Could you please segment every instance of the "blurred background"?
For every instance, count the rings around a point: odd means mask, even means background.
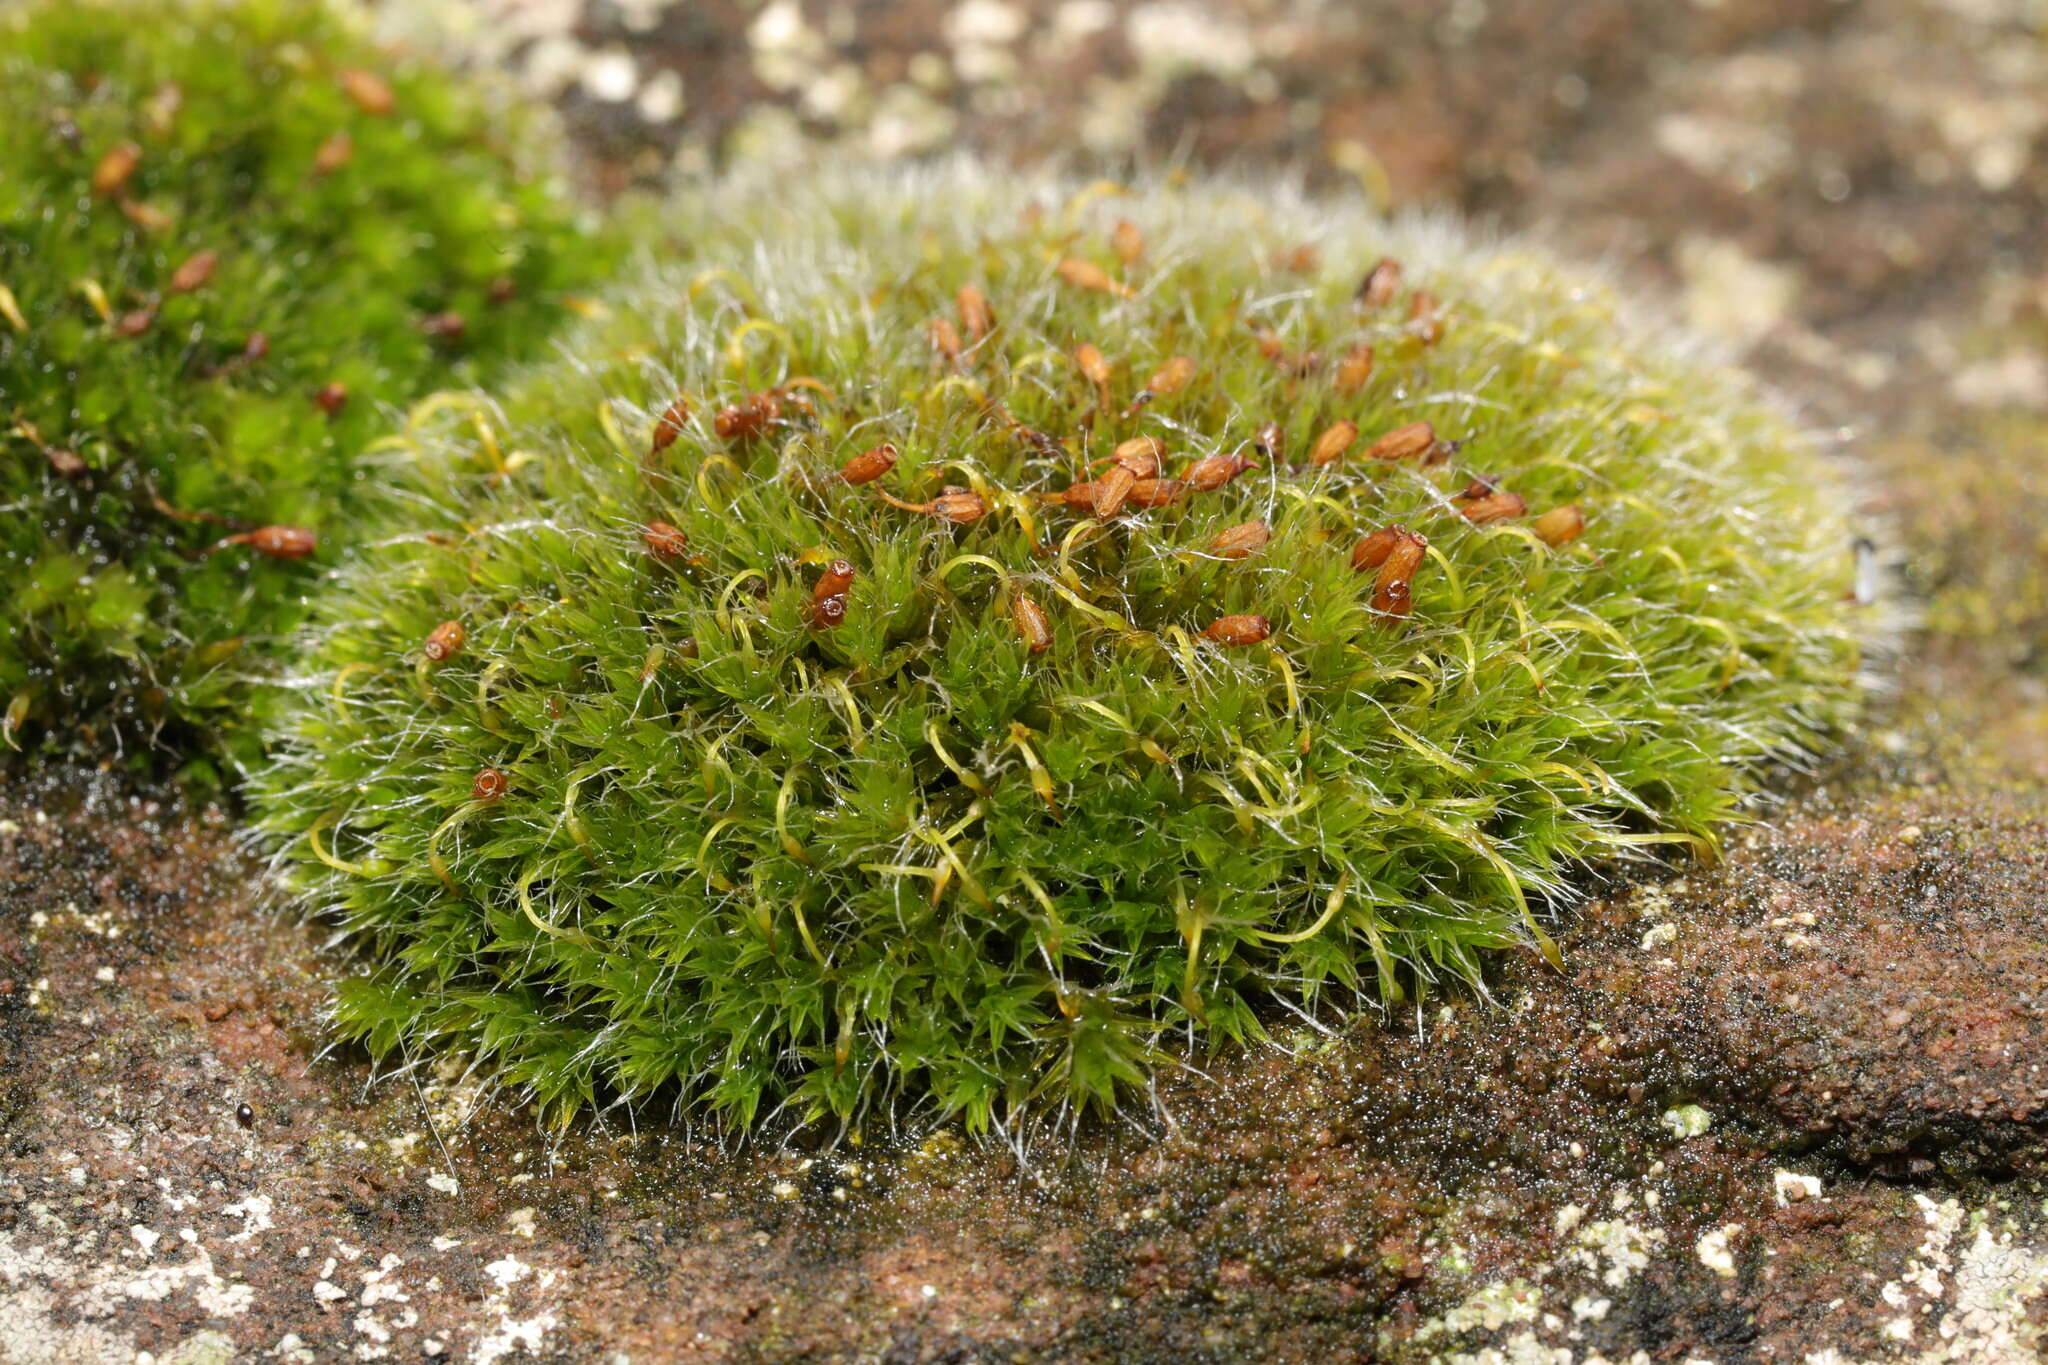
[[[1534,228],[1574,254],[1599,258],[1667,288],[1691,320],[1760,359],[1823,419],[1928,435],[1984,414],[2048,408],[2048,0],[969,0],[381,0],[393,29],[452,34],[468,59],[501,68],[562,112],[597,191],[744,160],[801,167],[810,156],[894,159],[969,149],[998,160],[1057,160],[1084,171],[1169,162],[1359,183],[1387,206],[1448,206],[1508,228]]]

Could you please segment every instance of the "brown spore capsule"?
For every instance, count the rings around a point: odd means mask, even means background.
[[[1087,291],[1105,293],[1122,298],[1132,298],[1134,291],[1128,286],[1114,279],[1102,267],[1084,259],[1070,257],[1060,261],[1055,269],[1058,276],[1068,284]]]
[[[1259,643],[1270,637],[1272,630],[1269,619],[1258,615],[1233,614],[1221,617],[1201,632],[1204,638],[1225,647],[1239,647]]]
[[[509,790],[509,776],[499,769],[487,767],[478,772],[472,782],[471,794],[472,800],[484,803],[493,803],[503,798]]]
[[[168,286],[171,293],[185,293],[195,291],[209,282],[216,270],[219,260],[218,252],[211,249],[204,249],[192,254],[173,272]]]
[[[1585,529],[1585,518],[1581,509],[1574,503],[1553,508],[1539,516],[1532,525],[1532,529],[1546,544],[1556,547],[1577,539]]]
[[[92,191],[102,197],[113,197],[124,187],[137,168],[141,158],[141,148],[132,141],[123,141],[108,149],[96,164],[90,178]]]
[[[840,469],[840,475],[847,484],[856,486],[868,483],[888,473],[897,464],[898,450],[892,443],[884,443],[863,451],[845,462]]]
[[[961,337],[958,331],[948,319],[934,318],[927,325],[927,333],[935,353],[943,364],[950,365],[958,364],[963,348]]]
[[[1415,421],[1390,430],[1377,439],[1367,450],[1367,457],[1375,460],[1391,462],[1413,457],[1429,451],[1437,439],[1432,424],[1427,421]]]
[[[824,568],[814,585],[812,599],[814,603],[821,602],[829,597],[842,596],[847,592],[857,575],[856,567],[848,560],[841,558],[830,561]]]
[[[683,531],[666,521],[652,520],[644,525],[641,537],[643,545],[655,559],[665,562],[678,561],[688,553],[688,537]]]
[[[89,470],[86,461],[74,451],[67,448],[48,446],[43,449],[46,460],[53,472],[67,479],[83,478]]]
[[[650,440],[650,454],[658,454],[672,446],[679,436],[688,420],[691,409],[686,399],[678,396],[656,418]]]
[[[1442,312],[1436,296],[1431,291],[1418,289],[1411,297],[1409,311],[1409,329],[1425,345],[1433,345],[1441,338],[1444,327]]]
[[[466,642],[466,630],[461,621],[452,618],[437,625],[424,642],[422,652],[427,660],[435,663],[447,661],[460,653]]]
[[[989,335],[996,325],[994,313],[984,292],[972,283],[960,287],[956,294],[956,304],[961,326],[968,340],[977,342]]]
[[[814,601],[806,607],[806,620],[813,630],[830,630],[843,623],[848,613],[848,599],[844,594],[828,596]]]
[[[422,331],[436,340],[452,343],[461,341],[466,333],[466,320],[462,315],[452,312],[442,312],[423,317],[419,324]]]
[[[346,406],[349,396],[349,390],[345,384],[337,381],[324,385],[313,394],[312,401],[326,415],[331,418],[337,416]]]
[[[1349,350],[1338,364],[1334,379],[1334,388],[1341,394],[1354,394],[1364,388],[1373,373],[1375,356],[1372,346],[1358,345]]]
[[[131,339],[142,335],[150,329],[156,318],[156,309],[146,307],[125,312],[115,319],[111,326],[112,333],[118,337]]]
[[[1377,529],[1360,541],[1351,554],[1350,561],[1353,570],[1361,572],[1377,568],[1383,564],[1395,546],[1411,534],[1402,525],[1394,524]]]
[[[1401,287],[1403,271],[1399,261],[1382,257],[1365,275],[1356,294],[1356,302],[1362,307],[1370,309],[1384,308],[1395,300]]]
[[[1208,551],[1215,556],[1230,560],[1242,560],[1264,549],[1271,539],[1270,527],[1262,520],[1252,520],[1235,525],[1218,534],[1209,542]]]
[[[1145,391],[1154,397],[1168,397],[1179,393],[1193,380],[1197,369],[1195,361],[1189,356],[1177,355],[1164,362],[1145,383]]]
[[[1034,655],[1044,653],[1052,643],[1052,632],[1046,613],[1031,597],[1020,592],[1013,595],[1010,610],[1013,626],[1029,652]]]
[[[1188,485],[1178,479],[1140,479],[1131,486],[1128,499],[1130,505],[1149,510],[1175,505],[1184,500],[1189,492]]]
[[[740,403],[722,408],[714,418],[714,430],[722,440],[745,440],[758,436],[780,417],[781,408],[780,401],[772,391],[762,391],[751,395]]]
[[[1341,458],[1356,439],[1359,430],[1356,424],[1348,420],[1340,420],[1323,431],[1316,439],[1311,448],[1310,457],[1313,465],[1326,466]]]
[[[119,209],[128,220],[146,232],[158,233],[166,231],[172,227],[175,221],[172,215],[148,203],[123,197],[118,202]]]
[[[337,132],[323,141],[315,153],[313,161],[313,171],[316,176],[327,176],[345,167],[353,158],[353,141],[346,132]]]
[[[1127,267],[1133,266],[1143,257],[1147,245],[1144,233],[1136,224],[1127,219],[1119,219],[1113,226],[1110,236],[1111,249],[1121,263]]]
[[[1503,490],[1497,490],[1483,496],[1471,499],[1463,509],[1463,516],[1476,527],[1521,516],[1526,512],[1526,503],[1519,494]]]
[[[1429,545],[1425,536],[1396,528],[1397,535],[1379,564],[1371,604],[1374,611],[1394,617],[1407,617],[1413,611],[1412,582],[1426,555]]]
[[[303,559],[314,553],[318,544],[317,534],[310,529],[286,525],[268,525],[246,533],[246,541],[234,536],[229,539],[248,545],[260,554],[277,559]]]
[[[390,114],[395,107],[395,96],[389,84],[375,73],[359,68],[345,68],[337,72],[336,78],[346,95],[366,114],[380,117]]]
[[[935,517],[961,525],[973,524],[987,514],[987,503],[979,494],[954,486],[946,486],[940,495],[929,502],[921,504],[911,503],[895,498],[885,490],[877,489],[877,495],[890,504],[904,510]]]
[[[1189,465],[1182,478],[1192,491],[1207,492],[1227,485],[1242,473],[1260,467],[1240,452],[1213,454],[1202,458]]]

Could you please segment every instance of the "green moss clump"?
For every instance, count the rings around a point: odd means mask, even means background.
[[[1258,1037],[1278,1007],[1337,1009],[1479,975],[1488,950],[1550,947],[1539,926],[1572,865],[1712,838],[1766,758],[1797,754],[1854,705],[1863,620],[1846,598],[1854,558],[1841,483],[1739,380],[1624,318],[1610,293],[1519,247],[1478,247],[1444,224],[1391,225],[1344,205],[1202,185],[1074,196],[954,172],[701,189],[667,214],[680,258],[614,296],[612,317],[463,421],[426,424],[414,530],[377,544],[324,601],[263,795],[263,819],[305,891],[366,949],[370,965],[339,992],[339,1027],[379,1052],[460,1049],[562,1118],[600,1095],[662,1092],[742,1126],[770,1113],[851,1121],[904,1097],[977,1126],[1114,1102],[1182,1038],[1206,1048]],[[1123,444],[1162,441],[1168,483],[1146,483],[1145,450]],[[1353,568],[1361,544],[1415,569]]]
[[[34,726],[46,740],[92,748],[237,724],[252,656],[296,623],[305,591],[360,517],[367,474],[357,457],[385,423],[379,406],[492,374],[506,358],[535,349],[563,315],[564,290],[593,281],[605,264],[549,176],[529,120],[422,60],[383,53],[333,9],[292,0],[182,1],[86,0],[0,8],[0,411],[0,697],[8,742],[20,746]],[[304,537],[234,538],[274,524],[312,531],[319,549],[307,561]]]

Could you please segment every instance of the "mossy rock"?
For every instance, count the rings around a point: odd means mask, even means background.
[[[1807,753],[1854,708],[1869,614],[1854,603],[1849,497],[1835,471],[1737,377],[1631,317],[1612,291],[1520,245],[1478,245],[1442,222],[1385,223],[1361,207],[1197,182],[1125,192],[987,179],[969,170],[701,187],[667,212],[674,257],[610,298],[611,316],[474,412],[416,426],[412,522],[341,575],[318,609],[261,816],[307,895],[366,950],[367,968],[340,988],[339,1028],[381,1053],[459,1050],[560,1119],[597,1100],[658,1094],[734,1125],[935,1111],[978,1127],[1116,1103],[1163,1061],[1255,1038],[1294,1010],[1323,1017],[1479,976],[1490,950],[1553,951],[1541,925],[1584,864],[1706,844],[1743,806],[1761,764]]]
[[[297,622],[305,592],[360,519],[371,473],[359,456],[388,423],[379,406],[493,375],[507,358],[534,351],[564,315],[565,291],[595,283],[605,263],[552,178],[550,146],[528,117],[420,58],[384,53],[335,9],[287,0],[0,5],[0,420],[0,693],[8,742],[108,751],[149,742],[199,749],[238,725],[266,647]]]

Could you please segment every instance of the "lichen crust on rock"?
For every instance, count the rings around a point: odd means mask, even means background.
[[[535,352],[580,290],[603,281],[606,255],[557,181],[544,118],[512,106],[484,82],[456,79],[422,54],[379,47],[348,8],[286,0],[86,0],[0,7],[0,709],[0,737],[9,747],[205,756],[251,732],[242,722],[269,648],[296,624],[307,588],[349,539],[369,491],[358,455],[387,425],[381,408],[447,385],[491,378],[509,358]]]
[[[701,184],[668,208],[657,258],[547,363],[490,396],[444,399],[404,429],[405,513],[318,606],[260,807],[298,888],[366,953],[337,998],[339,1028],[383,1053],[455,1050],[559,1120],[591,1104],[651,1096],[740,1128],[768,1117],[865,1123],[921,1106],[979,1127],[1118,1104],[1158,1066],[1259,1037],[1290,1010],[1324,1018],[1479,976],[1489,950],[1554,951],[1542,926],[1585,864],[1708,846],[1772,761],[1800,761],[1854,714],[1873,615],[1855,601],[1852,496],[1834,467],[1743,379],[1535,248],[1272,187],[1185,180],[1084,186],[949,167]]]

